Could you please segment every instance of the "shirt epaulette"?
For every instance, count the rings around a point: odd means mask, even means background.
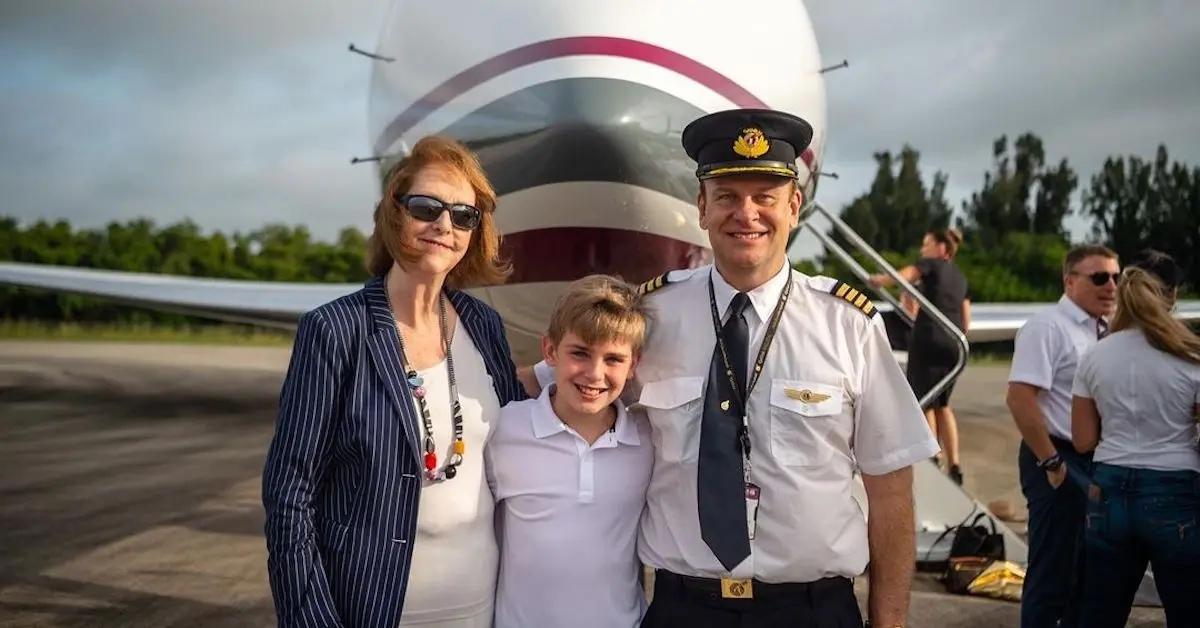
[[[810,281],[810,286],[818,290],[823,291],[850,304],[869,317],[873,317],[878,314],[878,310],[868,296],[844,282],[824,277],[813,277]]]
[[[682,269],[668,272],[653,278],[641,284],[638,289],[639,294],[643,295],[647,295],[667,285],[679,282],[691,276],[695,269]]]

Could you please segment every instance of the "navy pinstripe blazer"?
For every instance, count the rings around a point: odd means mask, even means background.
[[[422,466],[418,420],[402,370],[392,317],[380,278],[374,278],[361,290],[308,312],[300,322],[288,373],[282,389],[275,435],[269,449],[262,481],[269,576],[279,623],[286,626],[397,626],[401,614],[415,538]],[[500,317],[493,309],[463,292],[446,290],[464,328],[481,353],[501,405],[526,397],[516,375]]]

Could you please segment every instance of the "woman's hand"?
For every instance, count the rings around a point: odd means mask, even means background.
[[[527,395],[531,398],[536,398],[540,395],[541,387],[535,374],[533,366],[522,366],[517,369],[517,378],[524,388]]]

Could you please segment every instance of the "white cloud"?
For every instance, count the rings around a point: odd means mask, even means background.
[[[0,75],[7,96],[0,102],[0,185],[6,192],[0,211],[26,221],[64,217],[79,225],[93,226],[144,215],[166,224],[189,217],[205,228],[248,231],[267,222],[304,222],[319,236],[328,238],[350,223],[366,228],[377,187],[371,166],[350,166],[349,158],[370,151],[364,119],[371,62],[344,51],[349,40],[369,47],[377,35],[382,3],[367,1],[295,8],[289,3],[80,3],[76,6],[8,3],[0,16],[3,55],[8,61]]]

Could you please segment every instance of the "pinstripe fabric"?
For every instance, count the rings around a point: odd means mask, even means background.
[[[420,491],[419,429],[414,406],[402,374],[393,321],[379,277],[360,290],[307,313],[300,321],[289,369],[281,393],[277,425],[264,468],[262,493],[265,510],[269,577],[279,622],[283,626],[394,626],[398,624],[408,578]],[[500,317],[493,309],[465,293],[447,290],[447,295],[465,329],[481,353],[501,405],[526,397],[516,377]]]

